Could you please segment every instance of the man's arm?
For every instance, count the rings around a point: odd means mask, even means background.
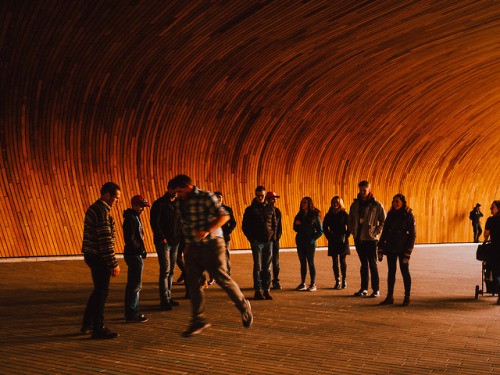
[[[220,216],[212,223],[210,227],[205,230],[201,230],[196,234],[195,238],[198,242],[204,238],[212,232],[223,225],[228,221],[229,221],[230,217],[229,215],[223,215],[225,216]]]
[[[153,204],[150,210],[150,224],[154,234],[155,238],[161,242],[165,242],[166,244],[166,237],[161,228],[160,222],[161,218],[161,205],[159,201],[158,200],[153,203]]]

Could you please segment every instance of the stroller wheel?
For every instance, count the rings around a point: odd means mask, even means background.
[[[475,292],[475,299],[478,299],[479,293],[479,285],[476,285]]]

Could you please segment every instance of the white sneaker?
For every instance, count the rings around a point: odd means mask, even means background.
[[[302,283],[294,290],[299,291],[306,291],[307,289],[306,285],[304,284],[306,283]]]
[[[312,292],[317,290],[316,286],[315,284],[311,284],[308,288],[308,291]]]

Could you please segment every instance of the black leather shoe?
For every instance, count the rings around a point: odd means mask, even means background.
[[[126,321],[131,323],[146,322],[148,321],[148,317],[142,314],[132,317],[126,317]]]
[[[92,326],[90,324],[86,325],[88,324],[83,324],[81,327],[80,331],[82,334],[91,333],[92,329]]]
[[[273,299],[272,295],[271,295],[269,290],[265,290],[263,293],[264,298],[267,300],[273,300]]]
[[[170,299],[170,302],[169,300],[171,306],[175,307],[179,306],[179,303],[176,301],[172,299]]]
[[[255,292],[254,296],[254,300],[264,300],[264,296],[260,290],[259,290]]]
[[[160,306],[161,310],[168,311],[172,310],[173,308],[172,304],[168,301],[163,301]]]
[[[115,332],[111,332],[108,328],[104,327],[102,329],[97,331],[93,331],[91,338],[92,339],[111,339],[115,338],[119,336],[119,334]]]

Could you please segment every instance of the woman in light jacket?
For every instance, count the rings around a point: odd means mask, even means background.
[[[346,288],[346,272],[347,268],[346,261],[346,256],[350,254],[349,243],[348,239],[349,235],[348,220],[348,215],[345,209],[343,201],[339,196],[334,196],[331,201],[331,206],[323,221],[323,225],[324,233],[328,240],[328,256],[332,256],[333,270],[336,282],[334,289],[342,289]],[[340,283],[339,263],[342,276],[342,283]]]
[[[400,269],[403,277],[405,292],[405,297],[402,305],[407,307],[410,303],[411,279],[409,268],[409,260],[414,246],[416,235],[415,222],[415,218],[412,211],[407,205],[405,197],[401,194],[397,194],[393,198],[391,210],[388,213],[378,245],[378,258],[380,262],[385,254],[387,257],[388,271],[388,290],[386,299],[379,304],[384,305],[394,304],[393,292],[394,288],[397,262],[399,258]]]
[[[317,289],[315,283],[316,271],[314,263],[314,259],[316,246],[316,241],[323,233],[323,231],[318,209],[314,207],[313,200],[309,197],[304,197],[301,201],[299,213],[296,216],[294,220],[293,229],[297,232],[296,237],[297,250],[301,267],[301,284],[295,289],[301,291],[316,291]],[[309,267],[311,282],[308,288],[305,283],[307,272],[307,267]]]

